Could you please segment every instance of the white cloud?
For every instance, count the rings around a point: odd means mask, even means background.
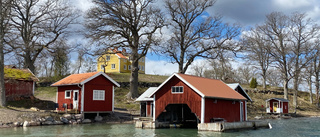
[[[163,60],[151,60],[147,58],[146,59],[146,64],[145,62],[146,68],[145,67],[146,71],[146,74],[150,74],[163,75],[170,75],[176,72],[178,72],[178,66],[177,64],[173,64]]]

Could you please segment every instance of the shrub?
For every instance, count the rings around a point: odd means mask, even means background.
[[[252,78],[250,82],[250,88],[256,88],[257,86],[257,82],[256,78]]]

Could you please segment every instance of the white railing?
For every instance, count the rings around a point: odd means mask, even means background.
[[[270,113],[270,108],[268,108],[270,107],[266,108],[267,113]]]

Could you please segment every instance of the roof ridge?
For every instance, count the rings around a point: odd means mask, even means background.
[[[192,75],[187,74],[177,73],[178,75],[182,74],[183,75],[194,77],[205,79],[214,80],[221,81],[223,80],[209,78],[205,77],[203,77]]]

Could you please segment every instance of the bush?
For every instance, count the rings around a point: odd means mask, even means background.
[[[250,88],[256,88],[257,86],[257,82],[256,78],[252,78],[250,82]]]

